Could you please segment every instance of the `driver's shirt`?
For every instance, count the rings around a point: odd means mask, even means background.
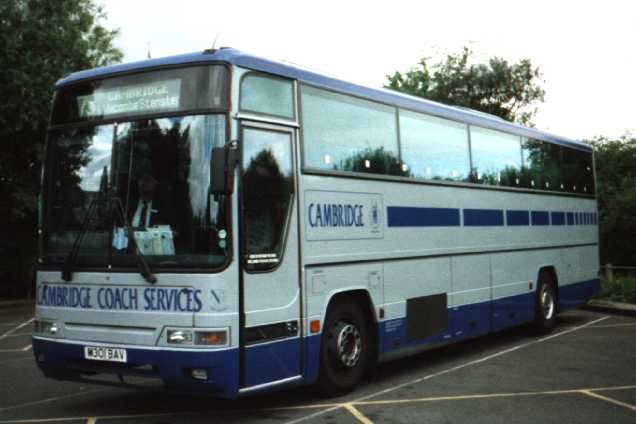
[[[144,228],[148,228],[150,223],[150,218],[152,210],[152,201],[145,202],[140,199],[137,206],[135,213],[133,216],[132,225],[134,227],[142,227],[142,213],[145,212],[145,219],[143,225]],[[143,210],[145,205],[145,211]]]

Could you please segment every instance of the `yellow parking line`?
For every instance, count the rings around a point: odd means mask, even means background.
[[[60,422],[69,421],[84,421],[88,424],[92,424],[100,420],[126,419],[145,418],[157,418],[169,416],[193,416],[212,411],[191,412],[187,411],[178,411],[174,412],[154,413],[143,414],[111,415],[88,417],[76,416],[78,417],[58,417],[31,419],[12,420],[6,421],[0,421],[0,424],[35,423]],[[247,412],[259,412],[272,411],[295,410],[320,409],[325,408],[332,408],[336,409],[345,406],[341,403],[332,403],[328,404],[320,404],[294,405],[277,407],[246,409],[231,409],[219,411],[224,413]]]
[[[394,404],[399,404],[423,402],[448,401],[461,400],[482,399],[512,397],[535,396],[562,395],[598,391],[625,390],[636,389],[636,385],[630,386],[622,386],[576,389],[523,392],[498,393],[488,394],[480,394],[428,397],[404,399],[383,400],[371,401],[355,401],[351,403],[354,405],[371,405]]]
[[[636,406],[625,403],[596,393],[602,391],[636,390],[636,385],[627,385],[625,386],[617,386],[574,389],[525,392],[518,392],[483,394],[426,397],[420,398],[367,401],[355,401],[343,403],[310,404],[302,405],[294,405],[275,407],[240,409],[229,409],[215,412],[231,413],[244,412],[285,411],[298,410],[321,409],[313,415],[319,416],[328,411],[333,411],[343,407],[359,421],[364,424],[374,424],[371,420],[359,411],[355,406],[374,405],[385,405],[424,402],[489,399],[512,397],[547,396],[552,395],[582,394],[604,400],[624,407],[636,411]],[[70,421],[84,421],[88,424],[94,424],[99,420],[147,418],[156,418],[170,416],[174,417],[187,415],[192,416],[200,415],[210,411],[191,412],[183,411],[173,412],[119,415],[109,415],[89,417],[58,417],[1,421],[0,424],[35,423],[50,423]]]
[[[88,423],[94,420],[96,420],[91,422],[97,422],[97,420],[106,419],[118,419],[141,418],[155,418],[169,416],[176,416],[180,414],[166,413],[159,413],[155,414],[126,415],[116,416],[109,416],[87,417],[55,417],[31,419],[21,419],[2,421],[0,423],[5,424],[18,424],[23,423],[27,424],[50,423],[80,421]]]
[[[581,390],[580,393],[582,393],[588,396],[592,397],[620,406],[624,407],[633,411],[636,411],[636,406],[611,398],[593,392],[588,390]]]
[[[364,424],[373,424],[373,422],[364,415],[350,403],[346,403],[342,406],[347,410],[360,422]]]
[[[629,323],[621,323],[613,324],[597,325],[586,327],[589,328],[610,328],[623,327],[627,327],[636,326],[636,322],[631,322]]]
[[[25,352],[31,349],[32,345],[30,344],[22,348],[10,349],[0,349],[0,353],[19,352]]]

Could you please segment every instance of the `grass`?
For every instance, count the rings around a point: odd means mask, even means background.
[[[631,303],[636,304],[636,278],[618,278],[612,281],[602,280],[600,292],[596,298],[599,300],[606,300],[610,301]]]

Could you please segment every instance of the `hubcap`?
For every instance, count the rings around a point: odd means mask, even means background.
[[[548,285],[543,285],[540,298],[540,305],[544,319],[548,320],[552,319],[554,313],[555,305],[553,294]]]
[[[346,323],[340,323],[335,327],[340,330],[337,333],[337,338],[336,351],[339,362],[346,367],[354,367],[359,360],[362,347],[362,342],[360,333],[356,327],[352,324]]]

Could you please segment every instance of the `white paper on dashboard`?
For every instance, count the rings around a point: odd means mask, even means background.
[[[113,238],[112,245],[114,249],[121,250],[128,248],[128,238],[126,234],[125,228],[121,227],[116,227],[113,231]]]

